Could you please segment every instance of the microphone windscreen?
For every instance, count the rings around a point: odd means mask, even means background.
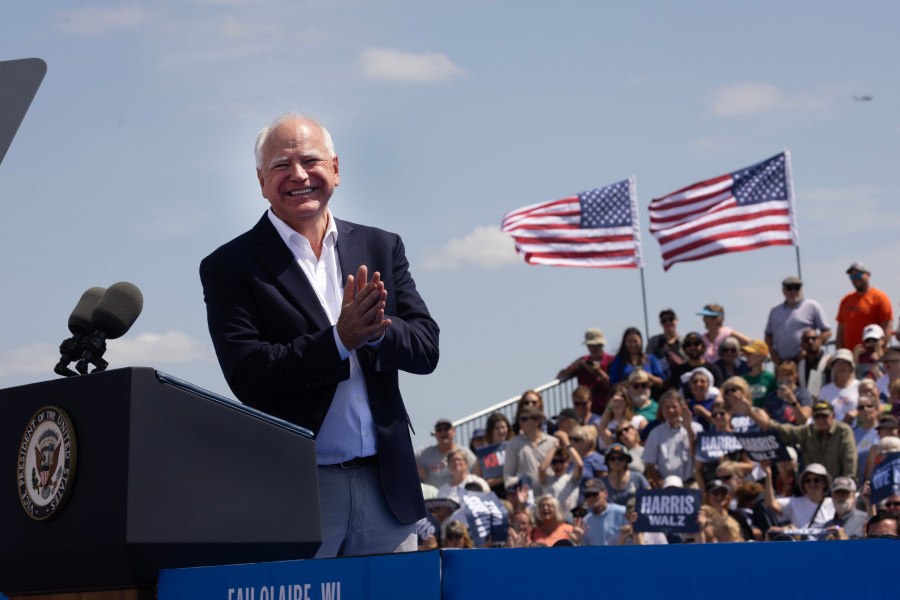
[[[92,323],[92,314],[93,310],[102,296],[106,292],[106,288],[100,287],[92,287],[84,292],[70,315],[68,322],[69,331],[74,334],[90,335],[94,330]]]
[[[125,334],[140,315],[143,305],[143,297],[141,291],[133,284],[126,282],[120,282],[111,285],[97,303],[92,312],[91,321],[94,330],[104,331],[107,339],[115,339]]]

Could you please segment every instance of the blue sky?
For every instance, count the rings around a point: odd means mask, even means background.
[[[900,6],[893,2],[601,3],[351,1],[223,0],[140,2],[6,2],[0,9],[0,60],[39,57],[48,63],[48,74],[0,169],[0,253],[4,258],[0,310],[8,317],[0,342],[0,385],[6,387],[51,378],[69,313],[84,289],[128,279],[145,292],[145,311],[127,336],[110,342],[106,356],[112,367],[153,366],[221,394],[230,395],[209,344],[197,267],[204,255],[254,224],[266,207],[255,178],[252,147],[258,129],[287,109],[309,112],[330,127],[341,162],[341,183],[330,205],[336,216],[400,232],[420,290],[442,328],[442,363],[431,377],[404,376],[404,394],[422,445],[436,417],[457,418],[547,381],[580,352],[584,329],[601,326],[615,351],[625,326],[643,326],[639,271],[532,267],[522,263],[498,225],[507,210],[637,176],[651,333],[659,310],[671,306],[680,314],[683,333],[702,325],[694,313],[709,301],[725,305],[727,324],[760,337],[769,308],[780,300],[780,280],[796,271],[794,248],[773,248],[676,265],[664,274],[655,240],[646,232],[649,200],[696,181],[737,169],[791,148],[805,291],[834,317],[840,297],[851,289],[844,271],[855,259],[869,263],[873,285],[900,299],[898,251],[900,168],[896,23],[900,21]],[[874,96],[872,102],[853,101],[860,93]]]

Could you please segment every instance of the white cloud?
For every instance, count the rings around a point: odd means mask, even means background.
[[[429,253],[424,259],[420,268],[428,270],[448,270],[469,267],[497,268],[521,262],[516,252],[512,238],[508,234],[501,232],[497,226],[477,226],[469,233],[460,238],[451,239],[440,248]]]
[[[56,28],[66,33],[88,37],[101,37],[116,31],[131,29],[144,26],[153,21],[155,17],[153,13],[145,8],[137,5],[112,7],[88,6],[65,11],[57,15],[55,24]]]
[[[806,111],[817,112],[826,108],[829,94],[800,91],[788,92],[768,83],[756,82],[744,82],[721,86],[713,91],[710,100],[711,107],[714,115],[724,117],[739,117],[774,111]]]
[[[134,366],[157,366],[161,364],[180,364],[196,362],[209,362],[214,360],[214,355],[206,343],[202,343],[179,331],[168,331],[162,334],[144,333],[132,337],[108,341],[104,359],[110,363],[110,368]],[[0,354],[0,377],[23,376],[40,374],[52,377],[54,367],[60,358],[58,345],[39,343],[23,347]]]
[[[142,333],[135,336],[107,342],[109,348],[105,357],[110,363],[120,366],[155,366],[161,364],[181,364],[195,362],[206,362],[214,360],[214,356],[208,344],[194,339],[182,332],[176,331],[168,331],[162,334],[152,333]]]
[[[443,82],[462,75],[466,72],[456,65],[443,53],[428,52],[420,54],[408,53],[385,49],[367,49],[361,53],[360,60],[365,77],[372,80],[392,82],[426,83]]]
[[[209,215],[198,210],[186,208],[173,209],[169,214],[157,209],[153,209],[154,216],[145,218],[140,221],[139,228],[146,236],[152,239],[167,239],[188,237],[198,232],[209,220]]]

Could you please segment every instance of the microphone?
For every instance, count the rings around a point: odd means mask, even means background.
[[[61,357],[54,369],[55,373],[68,377],[78,374],[67,366],[79,356],[79,350],[83,339],[93,331],[91,324],[91,315],[95,306],[106,291],[104,287],[92,287],[85,291],[76,305],[68,319],[68,329],[73,335],[62,342],[59,348]]]
[[[77,371],[82,374],[86,374],[90,364],[96,368],[91,372],[103,372],[109,364],[102,357],[106,350],[106,340],[119,338],[128,331],[141,313],[143,306],[143,297],[141,291],[133,284],[126,282],[120,282],[111,285],[98,301],[91,312],[90,327],[93,332],[84,339],[81,344],[83,352],[76,366]]]

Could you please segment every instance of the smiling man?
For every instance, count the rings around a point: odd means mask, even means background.
[[[317,558],[417,550],[415,524],[425,513],[406,411],[398,386],[398,370],[427,375],[437,366],[439,330],[416,289],[399,235],[335,219],[328,204],[340,181],[339,163],[329,132],[312,118],[293,113],[278,118],[260,133],[255,147],[258,182],[270,207],[252,230],[225,244],[201,262],[200,270],[211,337],[225,378],[238,400],[315,432],[323,540]]]

